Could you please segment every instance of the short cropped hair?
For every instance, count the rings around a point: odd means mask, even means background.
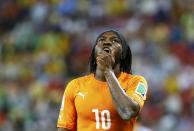
[[[103,34],[107,32],[111,32],[115,33],[120,40],[121,41],[122,49],[120,64],[120,70],[121,72],[125,72],[131,74],[132,74],[131,68],[132,62],[132,55],[131,50],[124,37],[124,36],[117,31],[113,30],[107,30],[109,31],[102,32],[97,38],[94,45],[91,53],[89,62],[90,66],[90,73],[95,73],[96,71],[97,64],[96,62],[95,47],[97,43],[97,41]]]

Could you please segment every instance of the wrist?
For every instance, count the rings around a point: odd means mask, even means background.
[[[104,70],[104,73],[105,77],[113,72],[113,70],[109,68],[108,68]]]

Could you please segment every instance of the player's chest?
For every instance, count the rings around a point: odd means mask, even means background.
[[[118,117],[118,114],[114,105],[113,104],[112,97],[108,87],[92,87],[90,88],[81,88],[77,93],[75,99],[75,103],[77,112],[79,116],[85,119],[95,120],[97,118],[93,116],[95,116],[100,115],[98,116],[102,115],[106,116],[106,117],[111,115],[112,118],[117,117]]]

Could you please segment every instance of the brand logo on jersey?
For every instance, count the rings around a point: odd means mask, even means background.
[[[83,100],[85,99],[85,95],[89,93],[88,92],[82,93],[83,92],[78,92],[77,96],[78,94],[80,96],[84,99]]]
[[[138,94],[145,100],[146,98],[147,89],[145,85],[141,82],[139,82],[136,88],[135,92]]]

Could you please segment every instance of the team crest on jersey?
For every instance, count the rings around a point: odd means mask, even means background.
[[[146,98],[147,89],[145,85],[141,82],[139,82],[136,88],[135,92],[138,94],[145,100]]]

